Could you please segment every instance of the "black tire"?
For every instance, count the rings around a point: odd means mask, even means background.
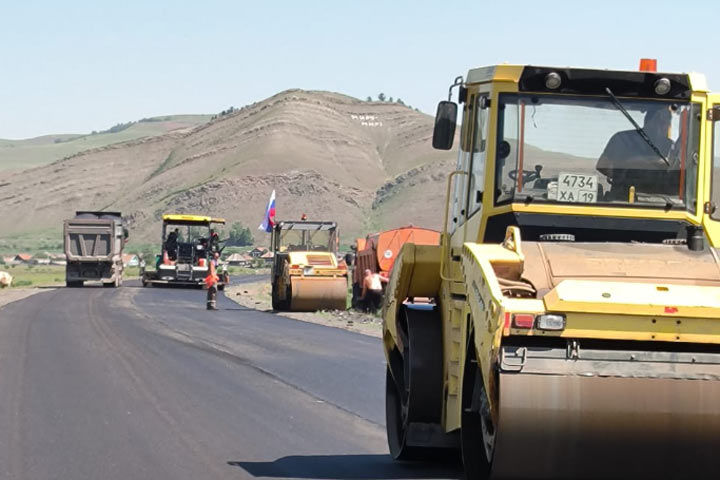
[[[463,377],[461,431],[460,439],[462,460],[465,472],[465,478],[469,480],[485,480],[490,478],[492,463],[492,448],[486,445],[486,441],[494,441],[494,428],[490,419],[489,408],[481,373],[476,358],[472,332],[470,332],[466,349],[466,358]]]
[[[109,282],[103,283],[103,287],[108,288],[116,288],[116,286],[117,286],[115,281],[111,282]]]
[[[81,288],[83,285],[83,281],[66,281],[66,288]]]
[[[412,451],[413,450],[405,445],[405,429],[403,424],[402,411],[403,403],[402,396],[388,366],[386,373],[386,429],[388,445],[391,456],[397,460],[406,460],[418,454]]]
[[[432,446],[408,446],[408,433],[411,423],[441,424],[443,397],[443,370],[442,323],[436,311],[416,310],[403,306],[399,312],[400,318],[399,333],[403,339],[404,347],[402,355],[391,355],[392,359],[387,371],[386,382],[386,425],[389,451],[395,460],[424,460],[441,457],[441,452],[447,452],[448,448],[436,448]]]

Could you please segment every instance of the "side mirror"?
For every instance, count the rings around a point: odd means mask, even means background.
[[[438,105],[433,134],[433,139],[432,144],[435,149],[444,150],[450,150],[453,144],[455,132],[458,107],[456,103],[448,101],[441,101]]]

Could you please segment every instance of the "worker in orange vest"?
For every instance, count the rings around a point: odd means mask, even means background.
[[[216,271],[216,264],[219,257],[219,253],[215,251],[214,258],[209,263],[209,275],[204,279],[208,290],[207,299],[207,310],[218,310],[217,305],[217,283],[220,281]]]

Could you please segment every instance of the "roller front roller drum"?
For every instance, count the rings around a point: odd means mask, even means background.
[[[720,463],[716,460],[720,447],[720,354],[705,354],[654,352],[614,352],[591,351],[584,354],[593,360],[565,360],[546,352],[534,358],[531,351],[504,347],[511,360],[499,370],[499,419],[492,463],[492,479],[687,479],[720,477]]]
[[[347,294],[348,286],[346,277],[324,277],[318,276],[312,277],[308,276],[302,277],[297,277],[293,276],[290,280],[291,286],[290,311],[299,311],[336,310],[345,310],[347,307]]]

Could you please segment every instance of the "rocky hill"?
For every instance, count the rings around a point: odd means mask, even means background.
[[[261,220],[270,191],[277,190],[277,219],[295,219],[305,212],[310,219],[337,220],[346,239],[371,231],[412,223],[438,229],[441,223],[445,172],[450,171],[455,154],[431,149],[432,118],[400,104],[362,101],[336,93],[289,90],[192,129],[103,147],[72,155],[49,165],[14,173],[0,171],[0,235],[6,236],[61,227],[61,220],[79,209],[119,209],[129,220],[135,241],[157,241],[160,216],[165,212],[184,212],[226,217],[229,223],[239,221],[254,229]]]

